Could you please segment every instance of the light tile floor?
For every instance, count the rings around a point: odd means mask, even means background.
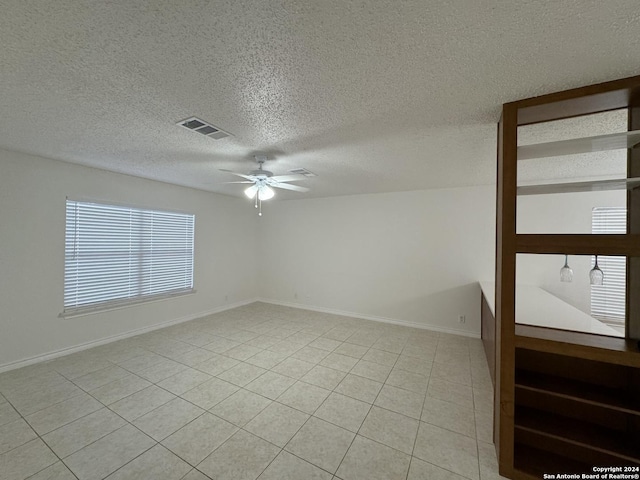
[[[492,388],[481,340],[260,303],[253,304],[77,353],[47,362],[0,374],[0,479],[90,479],[245,480],[258,479],[389,480],[448,479],[490,480],[499,478],[492,438]]]

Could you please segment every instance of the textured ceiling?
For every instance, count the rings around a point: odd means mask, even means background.
[[[235,179],[217,169],[252,170],[251,154],[262,151],[274,159],[266,167],[278,175],[303,166],[319,176],[300,183],[312,189],[307,195],[280,191],[279,198],[324,196],[485,184],[495,181],[495,125],[502,102],[640,73],[640,17],[637,0],[521,0],[313,1],[228,1],[160,0],[138,1],[4,0],[0,22],[0,147],[163,181],[229,194],[241,192],[239,186],[221,184]],[[232,133],[233,137],[216,141],[175,126],[176,121],[195,115]],[[591,175],[610,174],[595,167]]]

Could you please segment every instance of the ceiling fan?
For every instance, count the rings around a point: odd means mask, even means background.
[[[225,172],[244,178],[244,181],[226,182],[228,184],[252,184],[243,191],[247,197],[251,199],[255,199],[255,208],[259,209],[259,215],[262,216],[261,207],[261,203],[274,197],[275,193],[274,188],[282,189],[300,192],[308,192],[308,188],[290,184],[284,182],[303,180],[307,177],[301,174],[282,175],[274,176],[272,172],[263,169],[263,165],[266,161],[267,157],[263,155],[255,155],[254,157],[259,166],[257,170],[253,170],[247,174],[243,174],[224,169],[219,170]]]

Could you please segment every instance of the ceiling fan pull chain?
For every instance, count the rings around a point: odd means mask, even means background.
[[[262,216],[261,205],[262,205],[262,201],[260,200],[258,200],[259,206],[259,216]]]

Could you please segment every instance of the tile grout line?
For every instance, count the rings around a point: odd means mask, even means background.
[[[477,419],[476,412],[476,401],[475,394],[473,386],[473,373],[471,372],[471,387],[473,408],[474,428],[475,437],[476,445],[476,450],[478,466],[478,479],[481,480],[482,476],[480,465],[480,449],[478,443]],[[471,366],[471,353],[469,353],[469,362]]]
[[[337,475],[337,471],[338,472],[357,437],[360,431],[372,409],[379,395],[383,388],[381,388],[373,402],[370,406],[368,411],[359,427],[359,428],[342,458],[338,466],[334,475]],[[383,386],[385,385],[387,380],[396,364],[400,356],[398,353],[398,358],[396,358],[395,362],[386,378],[384,383],[383,381]],[[369,350],[372,348],[374,347],[370,347]]]
[[[280,451],[262,471],[258,477],[263,474],[266,470],[280,454],[284,451],[285,451],[290,454],[292,454],[292,453],[284,449],[286,448],[286,447],[289,443],[299,432],[308,422],[315,415],[311,414],[307,414],[306,412],[301,412],[303,413],[307,415],[308,415],[308,417],[305,421],[288,440],[283,447],[277,447],[281,449],[280,450]],[[300,459],[324,471],[326,471],[335,477],[335,473],[328,472],[328,471],[302,458]],[[331,392],[325,399],[314,411],[314,413],[323,405],[326,400],[334,390],[331,390]],[[244,429],[244,427],[241,429],[246,432],[256,436],[268,442],[269,441],[255,434]],[[295,385],[295,383],[294,383],[283,392],[280,396],[286,392],[287,390]],[[276,402],[282,405],[284,405],[283,403],[277,402],[277,398],[272,402]],[[284,406],[286,406],[290,408],[294,408],[295,407],[290,407],[287,405]],[[301,380],[297,379],[296,378],[296,382]],[[294,454],[293,455],[299,458],[301,458]],[[291,358],[291,355],[288,357],[287,358]],[[295,409],[299,412],[300,410]],[[329,367],[324,367],[327,368],[331,368]],[[249,423],[251,422],[247,422],[247,424]],[[329,353],[333,353],[333,350],[332,352]],[[318,364],[315,365],[319,365],[319,362]],[[268,370],[271,371],[273,370]],[[276,373],[278,372],[273,372]],[[291,378],[293,377],[288,377]],[[302,382],[305,383],[307,382]],[[314,417],[317,418],[319,417]],[[338,467],[339,469],[339,464]],[[336,471],[337,473],[337,468]]]
[[[64,458],[67,458],[77,452],[93,444],[112,433],[122,428],[127,425],[130,425],[136,429],[141,433],[149,438],[154,442],[156,442],[152,446],[142,452],[138,455],[119,467],[115,470],[114,471],[109,473],[109,475],[110,475],[114,473],[130,463],[147,452],[152,448],[153,448],[157,445],[161,445],[164,449],[165,447],[161,443],[161,441],[157,441],[153,438],[147,434],[130,421],[123,417],[115,411],[110,408],[109,405],[105,405],[105,404],[101,402],[90,393],[84,390],[73,382],[73,380],[67,378],[68,382],[69,381],[80,388],[84,392],[106,408],[111,412],[121,418],[126,424],[113,431],[108,433],[93,441],[85,445],[80,449],[75,452],[74,452],[66,457]],[[181,398],[181,399],[190,403],[195,406],[204,410],[200,415],[192,420],[193,421],[194,421],[198,418],[208,412],[207,411],[207,410],[192,403],[186,400],[179,396],[175,396],[175,398]],[[54,430],[53,431],[58,430],[56,429],[62,428],[69,425],[74,422],[92,414],[93,413],[95,413],[95,411],[88,414],[78,418],[66,424],[61,426]],[[163,406],[171,400],[170,400],[158,406],[149,411],[144,414],[139,416],[134,419],[134,421],[149,413],[150,413]],[[143,378],[143,380],[148,381],[150,381],[141,377],[135,373],[130,371],[123,367],[119,367],[129,372],[133,375],[137,376],[139,378]],[[112,402],[112,404],[136,394],[144,389],[143,389],[129,395],[118,400],[116,402]],[[171,392],[158,386],[156,383],[150,382],[150,386],[157,386],[162,389],[173,395],[176,395]],[[58,457],[61,462],[71,471],[71,470],[68,466],[64,461],[64,460],[59,457]],[[45,444],[50,450],[50,448],[46,442],[42,439]],[[88,372],[92,374],[100,370],[97,370],[93,372]],[[171,434],[166,437],[165,436],[165,440],[168,436],[176,432],[172,432]],[[142,355],[140,355],[132,358],[136,358],[138,357]],[[114,382],[119,380],[120,379],[115,379]],[[187,462],[184,462],[188,465],[191,465]],[[172,452],[171,453],[175,455],[175,454],[176,453]],[[101,387],[96,387],[96,389],[102,387],[100,386]],[[143,348],[143,350],[149,351],[147,350]],[[74,475],[75,477],[75,473],[72,472]],[[63,400],[63,402],[66,401],[67,400]],[[107,368],[111,368],[109,367],[104,367]],[[152,352],[150,353],[154,353],[156,352]],[[109,382],[107,383],[111,383],[113,382]],[[146,387],[144,388],[148,388],[150,387]],[[58,403],[62,403],[62,402],[58,402]],[[160,380],[161,381],[165,379]],[[169,357],[164,357],[167,358]],[[187,422],[190,423],[192,422]],[[52,432],[47,432],[50,433]]]
[[[2,454],[3,455],[23,446],[30,442],[34,440],[40,440],[45,447],[67,468],[67,466],[59,456],[46,442],[38,432],[36,432],[26,419],[4,395],[3,396],[7,402],[27,425],[32,431],[36,436],[36,438],[22,444]],[[55,464],[56,462],[46,466],[42,469],[27,477],[27,479],[34,476]],[[76,479],[78,479],[77,475],[70,469],[69,470]]]
[[[424,405],[428,396],[428,387],[431,382],[431,375],[429,375],[429,379],[427,388],[427,392],[425,392],[425,396],[423,402],[423,406],[421,412],[421,417],[419,421],[419,426],[417,434],[416,432],[416,437],[414,441],[414,445],[412,451],[411,460],[413,463],[413,458],[417,458],[419,460],[429,464],[435,466],[440,469],[448,471],[455,475],[464,476],[460,474],[447,469],[441,466],[432,464],[432,463],[421,459],[418,457],[414,457],[413,453],[415,450],[415,446],[417,443],[417,439],[420,427],[420,423],[424,423],[438,427],[449,431],[455,433],[460,433],[443,427],[438,426],[422,420],[422,413],[424,410]],[[407,474],[407,479],[410,472],[410,468]],[[474,416],[474,429],[475,427],[475,414]],[[476,441],[476,449],[477,447],[477,439]],[[451,402],[445,402],[448,403],[453,403]],[[471,436],[467,438],[472,438]],[[468,478],[467,476],[463,478]],[[434,359],[434,363],[436,363]]]
[[[242,430],[249,434],[256,436],[261,439],[264,440],[280,449],[280,452],[274,458],[274,460],[283,450],[284,452],[284,447],[280,447],[277,445],[276,445],[261,437],[260,436],[246,430],[244,428],[251,420],[241,427],[238,426],[219,416],[212,412],[211,411],[213,408],[223,402],[230,397],[236,393],[238,392],[236,391],[236,392],[221,400],[211,407],[211,409],[204,409],[205,410],[200,416],[183,426],[179,428],[176,432],[182,428],[196,420],[198,418],[206,413],[210,413],[212,415],[216,416],[216,418],[219,418],[232,425],[238,429],[233,435],[232,436],[236,434],[237,432],[237,431]],[[284,405],[283,403],[277,402],[277,399],[271,399],[267,397],[265,397],[255,392],[252,392],[252,391],[245,388],[248,383],[250,383],[253,381],[258,379],[267,373],[268,372],[273,370],[269,369],[264,369],[267,370],[254,379],[243,386],[239,386],[229,382],[227,383],[231,383],[231,384],[239,387],[239,389],[238,391],[243,390],[260,396],[264,398],[269,400],[271,403],[276,402],[282,405]],[[219,448],[223,446],[226,441],[225,439],[225,442],[224,442],[217,447],[211,452],[207,456],[207,457],[211,455],[213,453]],[[288,358],[290,358],[292,354],[291,354],[280,362],[278,364],[274,365],[274,367],[278,365]],[[231,367],[230,369],[224,370],[224,371],[219,374],[221,374],[235,367]],[[213,378],[217,378],[220,380],[225,381],[216,376],[212,376]],[[301,381],[298,379],[296,379],[292,377],[287,377],[290,378],[291,378],[297,381]],[[253,417],[252,419],[259,415],[262,412],[260,412]],[[286,389],[293,387],[292,386],[296,384],[295,383]],[[171,452],[177,455],[180,458],[182,458],[174,452]],[[179,398],[183,398],[182,397],[178,395],[177,397]],[[295,407],[290,407],[286,405],[284,406],[286,406],[290,408],[294,408]],[[243,361],[241,361],[239,362],[245,363],[247,363]],[[198,405],[192,404],[200,408]],[[301,413],[305,413],[306,415],[306,411]],[[190,465],[192,465],[187,462],[186,463]],[[197,470],[197,466],[192,468],[196,468]],[[185,399],[184,399],[182,400],[189,401]],[[204,459],[200,462],[201,464]],[[163,443],[159,442],[157,442],[161,444]],[[185,461],[187,460],[183,459],[181,459]],[[230,358],[232,357],[228,357],[226,358]],[[276,373],[278,372],[274,372],[272,373]],[[164,387],[160,387],[158,388],[162,388]],[[161,407],[157,407],[155,408],[159,408]],[[300,428],[302,428],[303,424]],[[268,466],[264,469],[268,468]],[[197,385],[196,387],[193,388],[197,388]],[[183,392],[185,393],[189,392],[187,391],[188,392]],[[309,419],[311,416],[310,414]],[[174,431],[172,434],[175,433]],[[265,409],[261,410],[264,411],[264,410]],[[207,382],[202,382],[205,383]],[[151,412],[146,412],[149,413]],[[305,423],[306,425],[306,420]],[[169,436],[165,437],[166,438]],[[270,465],[271,461],[269,464]],[[235,348],[234,346],[233,348]],[[275,353],[277,353],[276,351]],[[221,353],[220,355],[222,355]],[[191,390],[193,390],[192,388]],[[172,393],[171,391],[170,393]],[[189,403],[191,403],[190,401]],[[265,408],[267,408],[266,406]],[[230,436],[229,438],[231,438]],[[157,384],[156,385],[157,387]],[[308,419],[307,420],[308,422]],[[297,432],[296,433],[297,435]],[[294,435],[295,437],[295,434]],[[263,471],[264,473],[264,470]]]
[[[391,352],[387,350],[376,349],[374,350],[379,350],[387,353],[391,353],[392,354],[397,355],[397,357],[394,363],[386,377],[384,382],[382,382],[382,386],[386,385],[386,380],[390,375],[395,367],[396,364],[402,354],[402,350],[400,353],[392,352]],[[292,408],[304,414],[309,415],[309,418],[305,421],[305,422],[296,432],[291,438],[295,437],[295,436],[306,424],[312,416],[316,416],[313,414],[310,415],[306,412],[302,411],[295,408],[296,407],[291,407],[287,405],[283,404],[276,399],[275,399],[271,402],[276,402],[282,405],[284,405],[290,408]],[[356,366],[359,361],[363,359],[363,358],[369,350],[374,349],[375,343],[374,341],[374,344],[367,348],[367,351],[360,357],[354,357],[347,355],[345,355],[358,360],[356,363]],[[366,438],[379,444],[397,451],[406,455],[406,453],[396,449],[396,448],[390,446],[372,439],[365,437]],[[343,428],[344,430],[344,427],[332,423],[332,422],[325,420],[318,418],[320,417],[314,417],[316,418],[326,422],[335,426],[339,428]],[[355,364],[349,371],[345,373],[346,372],[339,370],[335,370],[345,374],[345,379],[347,374],[348,376],[355,367]],[[307,461],[307,460],[301,458],[301,460],[302,460],[315,466],[325,471],[328,471],[312,463]],[[291,454],[297,457],[298,456],[292,453],[287,450],[286,449],[286,444],[285,447],[282,447],[281,450],[282,451],[287,451],[287,453]],[[302,377],[298,379],[294,377],[288,377],[296,380],[296,384],[298,381],[302,381],[304,383],[308,383],[301,380]],[[399,414],[398,412],[394,412],[383,407],[377,407],[388,411],[389,411],[393,413]],[[362,400],[349,396],[351,395],[341,394],[346,396],[347,397],[352,398],[359,401],[363,401]],[[334,393],[338,393],[340,392],[335,392],[335,388],[337,388],[337,386],[332,390],[330,390],[330,392]],[[372,402],[370,405],[369,411],[371,411],[371,410],[374,405]],[[246,430],[242,427],[240,428],[245,431],[254,435],[255,435],[255,434]],[[381,364],[376,362],[372,362],[372,363],[376,363],[377,365],[388,366],[388,365]],[[329,353],[334,353],[337,348],[339,348],[339,346],[333,350]],[[355,436],[357,436],[359,432],[360,428],[359,428],[358,432],[355,433],[354,439],[355,441]],[[296,352],[295,352],[291,354],[287,358],[288,358],[292,357]],[[328,368],[334,370],[333,368],[324,366],[324,368]],[[322,404],[314,411],[314,413],[318,410]],[[405,390],[404,388],[400,387],[395,387],[400,389]],[[295,385],[295,382],[294,384],[290,386],[287,390]],[[346,453],[345,451],[345,456],[348,451],[348,446]],[[341,343],[349,343],[345,341],[344,341]],[[286,392],[286,390],[280,395],[280,396]],[[317,363],[316,362],[316,366],[321,364]],[[360,376],[356,374],[352,374],[357,376],[361,377]],[[360,378],[364,378],[368,379],[367,377],[362,377]],[[262,438],[258,434],[257,437]],[[376,400],[379,393],[379,391],[377,396],[376,394]],[[409,391],[416,393],[410,390],[408,390],[408,391]],[[264,439],[264,437],[263,440],[268,441],[268,440]],[[418,357],[412,357],[415,358],[420,358]],[[353,344],[355,345],[359,345],[359,344]],[[401,415],[405,416],[406,415],[400,414]],[[276,447],[281,448],[277,446],[276,444]],[[405,340],[405,344],[406,346],[406,342]],[[408,373],[412,373],[414,372],[410,372]],[[363,403],[367,403],[369,402],[365,402]],[[412,417],[408,417],[406,418],[410,418]],[[278,456],[279,454],[282,452],[279,452]],[[274,367],[277,366],[276,364]],[[362,345],[360,345],[360,346],[364,346]],[[283,361],[287,359],[285,358],[285,359]],[[404,351],[404,346],[403,349]],[[273,372],[276,373],[278,372]],[[312,385],[314,384],[309,384]],[[338,386],[340,385],[339,383]],[[245,387],[240,387],[243,388]],[[322,388],[324,387],[319,387]],[[251,392],[254,393],[256,392]],[[375,398],[374,401],[375,403]],[[365,418],[366,420],[366,415]],[[247,424],[249,423],[248,421]],[[288,441],[287,444],[289,443]],[[344,460],[344,455],[343,458]],[[332,472],[327,472],[330,473]]]
[[[133,424],[116,412],[112,410],[97,399],[92,396],[92,398],[101,404],[110,411],[122,419],[126,424],[107,434],[91,442],[75,452],[64,458],[68,458],[72,455],[95,443],[100,440],[113,433],[129,425],[136,429],[141,433],[152,440],[154,444],[140,453],[136,456],[127,462],[108,474],[107,476],[111,475],[126,465],[127,465],[146,453],[160,443]],[[66,464],[62,458],[61,460],[69,470],[75,475],[75,472],[72,471],[70,466]],[[69,422],[66,426],[74,422]],[[91,396],[88,392],[87,394]],[[84,417],[89,415],[89,414]]]
[[[291,454],[312,465],[313,465],[318,468],[329,473],[330,474],[334,477],[335,477],[338,470],[342,461],[338,465],[335,472],[331,472],[302,458],[284,449],[286,448],[286,447],[289,443],[300,431],[309,421],[312,417],[320,420],[324,420],[317,417],[314,416],[314,415],[317,411],[324,403],[329,397],[331,394],[335,392],[335,388],[340,385],[341,382],[333,389],[329,391],[331,392],[319,406],[315,409],[313,413],[309,415],[307,419],[305,421],[291,437],[287,442],[283,448],[282,446],[282,449],[274,459],[275,461],[275,458],[283,452],[281,451],[287,451],[287,453]],[[347,377],[345,376],[348,375],[351,370],[355,367],[355,363],[354,366],[350,368],[351,369],[347,372],[346,373],[344,378],[343,376],[343,379]],[[335,352],[335,350],[339,347],[337,347],[333,349],[327,356]],[[351,444],[350,445],[345,452],[345,456],[348,451],[351,445]],[[267,466],[260,475],[262,475],[268,466]],[[344,344],[345,342],[346,341],[342,341],[341,344]],[[330,368],[332,367],[323,366],[326,368]],[[342,371],[335,369],[332,370],[336,370],[342,372]],[[370,349],[370,347],[367,351],[367,353]],[[315,364],[318,365],[320,365],[320,363]],[[345,427],[337,427],[345,429],[343,428]],[[274,461],[272,460],[272,461],[269,465]],[[357,432],[356,435],[353,437],[357,436]],[[286,391],[282,393],[284,394]],[[291,407],[289,408],[293,408],[295,407]],[[332,422],[328,422],[326,423],[330,423]],[[353,439],[352,442],[350,442],[353,443]],[[323,337],[326,338],[328,337]],[[365,353],[366,356],[366,351]],[[358,363],[357,361],[356,364]],[[302,382],[305,383],[307,382]],[[273,400],[276,401],[278,400]],[[344,455],[343,458],[344,460]]]
[[[298,378],[292,377],[288,377],[294,379],[296,382],[289,387],[283,392],[277,398],[272,400],[270,399],[268,399],[272,401],[272,403],[275,402],[281,405],[283,405],[289,408],[295,409],[296,410],[306,415],[308,415],[308,417],[305,421],[291,437],[287,442],[284,447],[280,447],[254,433],[247,430],[244,427],[250,423],[252,421],[251,420],[248,422],[243,426],[239,428],[249,434],[254,435],[263,440],[274,445],[278,448],[280,448],[280,450],[276,456],[272,460],[263,470],[260,475],[268,468],[275,459],[276,458],[284,451],[297,457],[306,462],[311,464],[318,468],[319,468],[324,471],[326,471],[332,475],[335,475],[335,473],[332,473],[326,470],[321,467],[310,462],[292,453],[287,450],[285,450],[288,444],[307,423],[310,419],[311,417],[318,418],[320,417],[314,417],[314,413],[321,407],[324,402],[324,401],[316,408],[312,414],[308,414],[307,412],[304,412],[295,408],[284,404],[280,402],[278,402],[278,398],[284,394],[287,391],[294,386],[297,382],[302,381],[301,378],[303,377]],[[271,368],[275,368],[278,365],[283,362],[287,359],[292,357],[296,352],[294,352],[284,359],[279,363],[275,365]],[[336,390],[334,389],[332,390],[328,390],[332,393]],[[273,372],[273,370],[271,369],[267,371],[271,371],[274,373],[279,373],[277,372]],[[253,418],[257,417],[261,412],[254,416]],[[349,373],[348,371],[345,375],[345,378]],[[313,366],[315,366],[319,365],[319,363],[317,363]],[[220,448],[224,443],[217,447]],[[331,354],[335,349],[332,351],[328,353]],[[241,389],[245,389],[244,387],[240,387]],[[331,367],[324,367],[327,368],[331,369]],[[340,428],[345,428],[343,427],[337,426]],[[309,384],[315,386],[317,385]],[[225,400],[222,400],[220,403]],[[326,423],[330,423],[332,422],[328,422]],[[216,447],[216,449],[214,451],[218,449]],[[212,451],[209,455],[211,455]],[[264,375],[263,373],[261,376]],[[341,373],[343,372],[341,371],[340,371]],[[341,342],[344,343],[346,342]],[[368,351],[370,348],[367,350]],[[282,375],[285,376],[287,375]],[[307,382],[302,382],[305,383]],[[321,388],[323,387],[318,387]],[[249,391],[251,390],[246,390]],[[254,393],[256,392],[251,392]],[[266,398],[268,397],[263,397]],[[213,408],[216,406],[212,407]],[[339,469],[339,464],[338,467]]]
[[[410,462],[405,479],[406,478],[407,480],[410,473],[414,458],[415,446],[416,445],[420,429],[420,423],[421,423],[424,410],[424,407],[428,393],[429,386],[432,378],[431,375],[433,367],[433,362],[431,362],[427,384],[427,387],[425,391],[420,411],[420,417],[418,420],[418,426],[411,451]],[[438,337],[438,341],[436,344],[436,349],[434,353],[434,362],[437,352],[437,347],[440,341]]]

